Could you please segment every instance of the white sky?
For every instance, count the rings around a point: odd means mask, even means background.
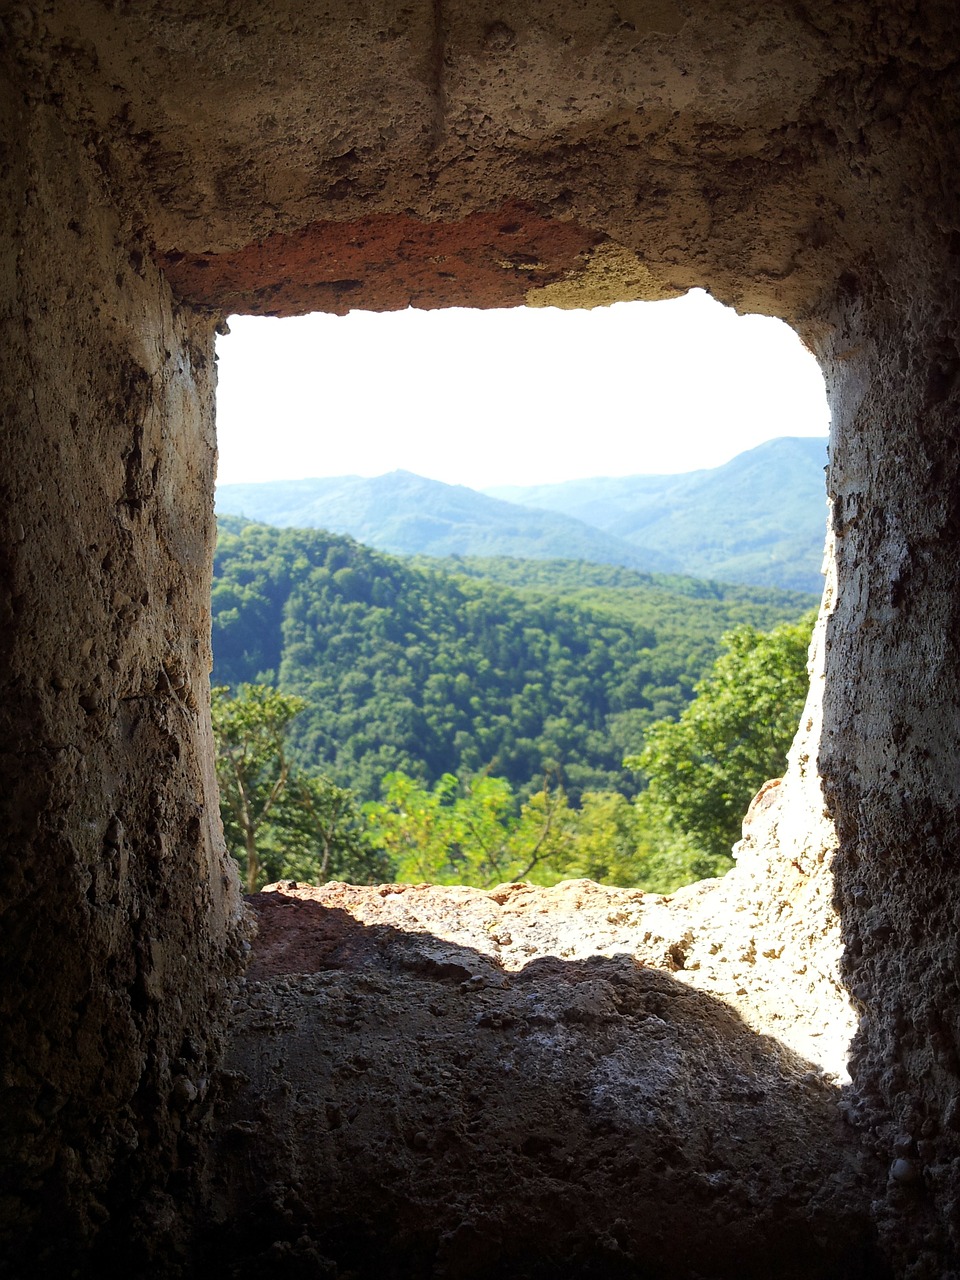
[[[355,474],[370,476],[401,468],[438,480],[481,488],[501,484],[532,484],[603,475],[672,473],[719,465],[741,452],[777,435],[826,436],[829,422],[822,377],[813,357],[783,322],[755,316],[739,317],[698,290],[676,300],[658,303],[623,303],[586,312],[545,309],[353,312],[345,318],[319,314],[295,319],[231,318],[231,335],[218,340],[219,483]]]

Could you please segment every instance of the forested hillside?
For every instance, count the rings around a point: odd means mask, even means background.
[[[448,772],[464,777],[488,771],[506,778],[522,796],[535,792],[550,769],[575,804],[584,790],[634,790],[637,780],[622,768],[623,756],[641,750],[646,725],[679,713],[716,655],[720,636],[741,621],[765,628],[797,617],[810,603],[810,597],[774,591],[755,591],[566,562],[456,562],[456,569],[403,561],[326,531],[282,529],[221,518],[213,595],[214,683],[232,685],[267,678],[310,701],[292,727],[292,747],[302,765],[321,768],[366,799],[378,796],[383,775],[397,769],[430,784]]]
[[[732,581],[820,592],[820,568],[824,538],[826,492],[823,469],[827,460],[826,439],[782,436],[738,455],[724,466],[674,475],[598,478],[535,486],[501,486],[487,491],[494,497],[578,519],[648,553],[668,555],[684,572]]]
[[[283,527],[322,528],[350,535],[370,546],[393,553],[430,556],[509,557],[544,560],[560,557],[639,570],[689,574],[725,581],[820,593],[824,536],[826,440],[782,437],[739,455],[723,466],[678,475],[601,478],[529,487],[500,487],[485,494],[400,471],[372,478],[350,476],[218,486],[217,510]]]
[[[637,547],[576,518],[553,511],[532,509],[491,497],[461,485],[452,485],[399,470],[375,477],[346,476],[219,486],[217,494],[218,509],[282,527],[321,528],[349,535],[370,546],[396,554],[456,555],[509,555],[548,559],[559,555],[650,570],[675,567],[668,554]]]
[[[741,604],[751,617],[772,619],[753,623],[762,627],[773,626],[787,608],[799,613],[819,600],[813,593],[721,582],[678,574],[641,572],[621,566],[565,559],[537,560],[509,557],[410,557],[408,563],[428,569],[492,581],[523,592],[525,596],[555,596],[647,622],[656,617],[663,625],[675,611],[689,620],[691,601],[718,602],[734,611]]]

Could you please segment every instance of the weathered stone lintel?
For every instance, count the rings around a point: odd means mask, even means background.
[[[412,306],[427,309],[449,306],[488,308],[523,305],[531,294],[578,274],[591,250],[606,237],[577,224],[544,217],[522,203],[508,202],[491,211],[473,214],[457,222],[429,222],[405,215],[377,214],[352,222],[319,221],[294,234],[278,234],[234,252],[214,254],[165,253],[159,259],[174,290],[185,302],[226,312],[285,317],[317,310],[342,315],[353,309],[388,311]]]

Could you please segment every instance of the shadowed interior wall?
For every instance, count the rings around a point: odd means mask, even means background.
[[[891,1171],[874,1204],[885,1250],[903,1275],[941,1277],[958,1259],[960,994],[956,985],[958,686],[956,579],[960,290],[956,136],[958,27],[953,5],[746,4],[535,5],[287,5],[151,3],[120,9],[78,0],[37,10],[15,5],[3,19],[12,55],[3,91],[4,561],[4,963],[21,981],[4,986],[12,1178],[4,1210],[24,1247],[89,1248],[109,1215],[148,1250],[178,1238],[201,1137],[204,1081],[221,1032],[217,995],[237,957],[237,891],[217,831],[206,706],[213,449],[213,330],[221,308],[270,313],[416,305],[592,304],[709,286],[722,301],[788,318],[820,355],[835,414],[829,477],[838,591],[825,629],[824,735],[804,748],[819,765],[840,851],[822,864],[822,892],[836,893],[847,983],[862,1019],[852,1066],[851,1135]],[[823,826],[819,785],[809,788],[809,830]]]
[[[957,577],[960,391],[956,267],[951,238],[905,230],[906,262],[888,261],[882,271],[866,263],[841,291],[825,367],[837,390],[830,479],[837,544],[838,602],[827,628],[829,687],[819,759],[829,805],[837,825],[836,895],[844,939],[844,977],[861,1020],[850,1061],[856,1096],[851,1115],[866,1150],[876,1152],[891,1173],[884,1198],[876,1206],[885,1244],[906,1275],[944,1275],[960,1244],[956,1150],[960,1135],[960,1004],[957,983],[960,894],[957,871],[960,734],[960,596]]]
[[[224,978],[239,965],[239,892],[220,834],[208,712],[210,543],[213,527],[213,323],[176,304],[144,245],[118,215],[95,155],[21,79],[20,93],[4,92],[3,239],[4,256],[2,561],[3,729],[2,1000],[4,1036],[3,1254],[23,1274],[69,1274],[78,1257],[92,1257],[103,1225],[118,1219],[131,1255],[165,1249],[182,1237],[182,1204],[196,1170],[198,1124],[220,1043]]]

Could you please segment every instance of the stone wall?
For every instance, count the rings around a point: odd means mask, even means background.
[[[201,1143],[204,1084],[223,1029],[217,1002],[238,954],[238,897],[217,830],[206,707],[213,430],[213,331],[221,308],[268,312],[416,305],[592,304],[708,286],[725,302],[786,317],[820,355],[834,412],[830,482],[837,590],[824,625],[823,735],[812,724],[762,831],[797,825],[806,804],[814,840],[791,836],[817,874],[788,910],[775,895],[784,849],[756,831],[748,860],[771,891],[765,928],[803,937],[805,910],[833,900],[845,982],[860,1017],[845,1112],[866,1153],[890,1171],[873,1208],[887,1255],[902,1275],[933,1277],[957,1272],[960,994],[956,985],[958,688],[956,519],[960,214],[955,193],[958,23],[953,4],[662,4],[659,0],[495,6],[421,0],[411,5],[146,3],[128,7],[72,1],[8,7],[1,20],[11,59],[3,83],[3,543],[4,962],[19,979],[4,986],[9,1179],[3,1204],[14,1250],[50,1250],[50,1269],[91,1254],[109,1221],[146,1250],[176,1254]]]
[[[204,1097],[222,1038],[220,1011],[225,977],[239,965],[239,891],[220,834],[208,712],[210,543],[213,526],[213,322],[175,304],[144,243],[117,213],[92,140],[80,138],[21,69],[3,96],[3,363],[2,592],[2,929],[4,1059],[2,1253],[16,1275],[63,1275],[93,1257],[116,1226],[108,1247],[151,1269],[137,1254],[176,1251],[184,1238],[183,1207],[196,1171]]]
[[[939,1276],[960,1245],[957,1154],[960,1137],[960,1007],[957,984],[960,890],[957,879],[960,730],[960,623],[957,586],[958,398],[957,298],[953,264],[944,253],[936,270],[913,258],[905,271],[866,274],[839,307],[827,368],[843,367],[842,414],[834,434],[831,475],[841,590],[828,630],[830,688],[819,760],[839,839],[835,889],[844,942],[844,977],[861,1019],[849,1066],[856,1088],[854,1119],[866,1147],[884,1160],[890,1173],[885,1201],[877,1207],[887,1247],[907,1275]]]

